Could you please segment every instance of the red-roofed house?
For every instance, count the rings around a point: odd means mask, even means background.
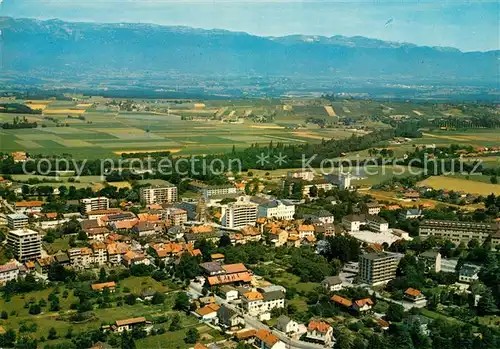
[[[305,339],[310,342],[317,343],[329,346],[332,342],[333,336],[333,328],[328,324],[322,321],[312,320],[308,323]]]
[[[363,312],[371,310],[374,304],[374,302],[370,299],[372,298],[367,298],[363,299],[357,300],[353,303],[353,309],[357,311],[358,312]]]
[[[283,342],[277,337],[268,330],[264,329],[261,329],[256,332],[254,346],[260,349],[285,349],[286,347],[285,343]]]

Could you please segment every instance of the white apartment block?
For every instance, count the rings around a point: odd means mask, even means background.
[[[28,229],[18,229],[16,230],[11,230],[7,236],[7,244],[11,249],[14,255],[18,261],[23,262],[31,260],[35,260],[41,258],[42,242],[41,237],[38,232]]]
[[[370,230],[381,233],[390,231],[389,230],[389,225],[387,221],[381,217],[374,215],[372,216],[367,216],[367,220],[366,221]]]
[[[188,220],[188,215],[186,210],[172,207],[170,207],[162,211],[162,219],[170,221],[172,225],[177,226],[179,226],[185,224]]]
[[[311,188],[315,186],[319,192],[319,190],[324,190],[325,192],[333,189],[334,187],[332,184],[323,179],[319,179],[321,180],[316,180],[312,182],[308,182],[308,184],[304,184],[302,187],[302,193],[304,197],[309,197]]]
[[[273,200],[263,204],[259,205],[258,210],[258,217],[275,218],[279,219],[292,220],[295,213],[295,205],[292,204],[286,201],[277,200]]]
[[[94,197],[96,198],[91,198],[81,199],[80,202],[82,206],[82,212],[85,213],[92,211],[103,210],[108,210],[109,208],[109,199],[106,197]]]
[[[361,282],[373,285],[381,284],[390,281],[396,277],[396,271],[399,260],[395,255],[391,255],[387,253],[371,253],[362,255],[359,258],[359,275]]]
[[[217,186],[209,186],[201,189],[202,194],[206,200],[212,196],[237,194],[237,189],[235,186],[231,185],[221,185]]]
[[[177,187],[173,185],[158,185],[154,186],[141,188],[140,193],[140,201],[147,205],[154,204],[158,204],[174,202],[178,201],[178,194]]]
[[[20,272],[18,266],[14,263],[6,263],[8,264],[0,265],[0,286],[11,280],[17,280],[18,277]]]
[[[462,242],[466,244],[471,240],[474,239],[478,240],[481,245],[488,236],[496,236],[497,232],[499,232],[498,224],[492,223],[469,222],[438,220],[425,220],[420,224],[419,231],[419,236],[426,238],[430,236],[434,236],[449,240],[458,245]]]
[[[230,228],[241,228],[245,226],[250,225],[254,226],[257,218],[258,206],[257,204],[248,201],[242,200],[232,203],[222,207],[222,218],[223,226]]]
[[[17,213],[19,214],[11,214],[7,215],[7,223],[9,228],[12,229],[21,229],[28,225],[28,216],[25,215],[21,213]]]

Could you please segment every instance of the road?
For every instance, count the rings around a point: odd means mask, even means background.
[[[280,331],[270,328],[266,325],[257,319],[244,313],[243,311],[219,296],[215,295],[216,303],[224,305],[243,317],[246,323],[250,328],[257,329],[265,329],[270,331],[282,341],[286,344],[288,348],[309,349],[324,349],[328,347],[317,344],[311,343],[290,338],[284,333]],[[189,292],[191,295],[198,296],[202,296],[202,287],[199,283],[195,283],[191,282],[189,286]]]

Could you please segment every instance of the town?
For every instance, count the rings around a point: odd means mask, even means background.
[[[487,222],[447,219],[446,213],[420,204],[418,192],[408,190],[401,200],[412,206],[385,202],[358,191],[351,173],[325,176],[305,169],[288,171],[280,180],[280,198],[265,191],[264,181],[249,173],[243,178],[228,174],[226,184],[212,184],[199,180],[186,180],[182,193],[177,185],[155,180],[132,187],[124,198],[109,186],[95,193],[91,188],[80,189],[68,200],[68,188],[62,187],[48,196],[34,195],[27,189],[14,190],[10,180],[2,179],[2,263],[0,267],[1,299],[0,347],[11,347],[20,343],[47,348],[94,348],[151,346],[171,340],[173,344],[164,347],[283,349],[287,347],[309,349],[332,348],[383,348],[417,338],[422,348],[433,348],[431,341],[444,341],[449,330],[464,334],[473,331],[473,347],[492,347],[483,342],[500,343],[498,328],[500,227],[498,219]],[[493,196],[493,206],[498,206],[500,198]]]

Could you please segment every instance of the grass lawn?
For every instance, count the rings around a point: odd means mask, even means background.
[[[198,325],[198,321],[192,317],[182,319],[182,324],[183,328],[180,330],[172,332],[167,331],[167,332],[161,335],[153,336],[149,336],[145,338],[135,341],[136,346],[138,349],[145,348],[143,349],[158,348],[186,348],[193,347],[193,344],[188,344],[183,341],[189,328],[196,326],[201,335],[210,331],[206,331],[207,325]]]
[[[462,322],[452,317],[446,316],[430,310],[425,308],[421,308],[420,310],[422,315],[434,320],[444,319],[449,321],[456,322]]]
[[[69,245],[69,237],[64,237],[62,238],[57,239],[52,243],[45,243],[44,241],[44,247],[47,251],[47,252],[52,254],[57,252],[58,251],[65,251],[71,249]]]
[[[147,290],[150,288],[154,290],[160,292],[166,292],[170,290],[169,286],[168,286],[166,281],[162,282],[157,281],[148,276],[140,277],[132,276],[124,280],[121,280],[119,284],[120,284],[121,290],[123,291],[125,287],[129,288],[131,293],[140,294],[142,290]]]

